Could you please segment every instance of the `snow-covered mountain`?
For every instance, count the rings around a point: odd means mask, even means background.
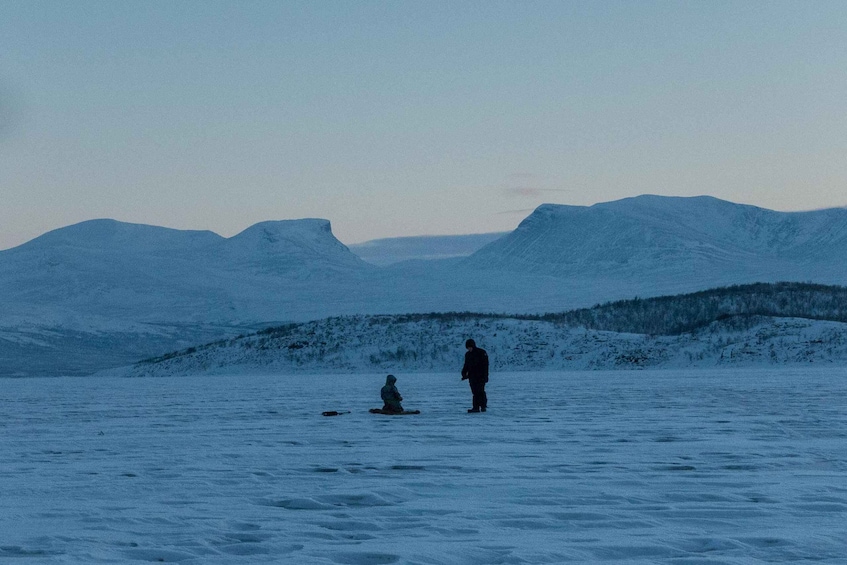
[[[649,295],[743,282],[787,280],[812,280],[823,283],[842,284],[847,280],[847,209],[786,213],[727,202],[710,197],[679,198],[646,195],[586,207],[543,204],[510,234],[476,252],[467,262],[472,267],[512,272],[528,272],[567,278],[619,281],[624,288],[628,280],[640,291]]]
[[[337,276],[347,272],[368,270],[369,266],[332,235],[330,222],[322,219],[305,219],[285,221],[269,221],[256,224],[229,239],[224,240],[219,248],[207,249],[205,260],[212,264],[218,262],[221,268],[262,274],[293,275],[307,278],[317,276]]]
[[[11,250],[0,252],[0,290],[11,308],[46,306],[70,312],[149,322],[179,322],[228,323],[262,319],[268,294],[287,293],[287,283],[306,279],[329,281],[366,272],[374,268],[353,254],[332,235],[329,222],[324,220],[304,220],[260,223],[229,239],[208,232],[184,231],[104,220],[94,220],[54,231]],[[285,312],[276,311],[265,319],[276,319]]]
[[[351,287],[357,278],[376,268],[359,259],[332,235],[328,220],[303,220],[260,223],[233,237],[224,238],[211,232],[177,230],[105,220],[94,220],[55,230],[13,249],[0,252],[0,292],[4,298],[0,321],[0,374],[20,375],[48,371],[76,374],[112,364],[122,364],[150,354],[171,350],[177,341],[187,345],[205,339],[229,336],[254,328],[254,323],[297,318],[316,303],[315,314],[326,313],[323,300],[336,286]]]
[[[217,337],[230,337],[261,326],[343,315],[460,311],[529,313],[556,312],[619,299],[681,293],[746,282],[790,280],[847,285],[847,210],[836,209],[799,213],[784,213],[707,198],[677,198],[643,196],[587,207],[542,205],[511,233],[498,238],[493,234],[401,242],[407,260],[381,267],[365,262],[333,236],[329,221],[316,219],[262,222],[228,239],[207,231],[184,231],[98,219],[53,231],[16,248],[0,252],[0,374],[29,374],[28,368],[45,359],[53,360],[41,371],[78,372],[157,354]],[[102,349],[109,354],[81,365],[81,344],[98,344],[86,360]],[[494,235],[495,239],[468,257],[470,242]],[[376,249],[391,249],[392,242],[374,243]]]

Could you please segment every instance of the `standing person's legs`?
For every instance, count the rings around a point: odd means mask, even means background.
[[[477,411],[481,409],[485,409],[487,404],[487,400],[484,388],[486,383],[474,380],[470,380],[470,385],[473,396],[473,410]]]

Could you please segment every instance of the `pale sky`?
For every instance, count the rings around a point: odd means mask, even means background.
[[[208,229],[228,237],[259,221],[316,217],[331,219],[335,235],[346,244],[393,236],[510,231],[541,202],[584,205],[647,193],[684,196],[703,195],[785,211],[847,206],[847,1],[509,1],[309,1],[0,0],[0,249],[10,248],[52,229],[98,217],[184,229]]]

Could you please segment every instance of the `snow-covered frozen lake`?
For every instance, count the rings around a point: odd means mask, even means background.
[[[390,564],[602,563],[607,562],[696,564],[796,562],[847,563],[847,370],[780,369],[732,371],[673,371],[492,374],[488,414],[466,414],[471,392],[457,374],[397,375],[405,407],[423,410],[420,416],[388,417],[366,413],[376,405],[384,375],[278,376],[179,378],[55,378],[3,380],[0,398],[0,563],[112,563],[117,562]],[[322,410],[353,410],[349,415],[322,417]]]

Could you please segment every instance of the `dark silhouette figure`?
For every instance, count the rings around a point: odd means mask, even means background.
[[[468,379],[473,396],[473,408],[468,410],[468,412],[485,412],[487,409],[487,396],[485,390],[485,385],[489,379],[489,360],[486,350],[477,347],[473,339],[468,339],[465,344],[467,351],[465,355],[465,361],[461,372],[462,376],[462,380]]]
[[[383,412],[390,413],[403,413],[403,408],[400,402],[403,400],[395,384],[397,379],[394,375],[389,374],[386,378],[386,383],[381,390],[381,397],[384,403]]]

